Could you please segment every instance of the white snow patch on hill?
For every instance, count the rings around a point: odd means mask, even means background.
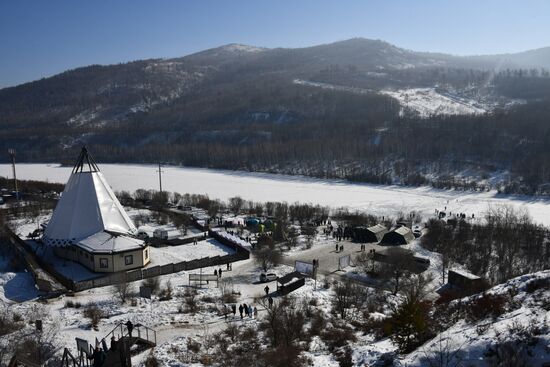
[[[235,44],[230,44],[223,47],[225,51],[237,52],[241,52],[255,53],[264,51],[267,49],[263,48],[254,46],[239,44],[233,43]]]
[[[375,93],[375,91],[373,90],[362,88],[347,86],[338,85],[320,82],[311,81],[300,79],[294,79],[293,82],[294,84],[306,86],[311,87],[321,88],[321,89],[338,91],[354,93],[355,94],[362,94]]]
[[[475,100],[461,97],[448,93],[443,94],[438,92],[435,88],[411,88],[413,89],[385,90],[381,91],[381,93],[395,98],[403,108],[411,110],[417,113],[422,117],[429,117],[435,115],[474,115],[481,114],[491,111],[490,107]]]

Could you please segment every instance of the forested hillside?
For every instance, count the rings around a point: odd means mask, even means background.
[[[461,57],[404,50],[381,41],[353,39],[331,44],[299,49],[268,49],[233,44],[176,59],[155,59],[108,66],[92,66],[68,71],[50,78],[0,90],[0,151],[15,147],[20,161],[66,161],[84,144],[92,145],[98,160],[105,162],[158,162],[209,167],[292,173],[381,183],[432,184],[438,187],[495,188],[509,192],[548,194],[550,179],[547,166],[550,156],[550,128],[549,124],[550,76],[545,67],[549,62],[547,49],[512,55]]]

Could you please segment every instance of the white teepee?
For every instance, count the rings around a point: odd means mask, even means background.
[[[84,146],[74,167],[68,182],[49,222],[46,228],[43,238],[44,243],[55,246],[62,246],[74,244],[83,239],[99,232],[106,231],[123,234],[134,234],[138,231],[126,213],[102,174]]]

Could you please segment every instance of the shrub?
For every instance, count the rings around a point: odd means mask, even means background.
[[[263,363],[261,365],[273,367],[299,367],[311,365],[306,357],[301,356],[301,350],[298,346],[292,345],[290,346],[282,345],[274,349],[269,349],[262,353],[261,357],[260,357]]]
[[[144,362],[144,366],[147,367],[160,367],[160,363],[159,361],[154,355],[151,351],[147,357]]]
[[[179,312],[186,313],[195,313],[199,310],[199,306],[197,298],[197,292],[196,290],[191,288],[187,288],[184,293],[184,299],[183,304],[179,307]]]
[[[160,290],[159,295],[159,300],[162,301],[171,300],[172,298],[173,293],[173,289],[172,285],[170,281],[168,281],[164,284],[166,285]]]
[[[96,306],[97,305],[90,304],[83,310],[83,315],[89,319],[90,319],[91,326],[94,330],[98,331],[98,325],[100,320],[104,315],[103,316],[103,311]]]
[[[338,348],[346,346],[350,341],[352,342],[356,341],[356,337],[353,331],[350,327],[343,323],[342,323],[327,329],[320,335],[322,340],[324,341],[331,352],[335,351]]]
[[[150,288],[152,293],[156,295],[158,293],[160,286],[160,281],[158,277],[153,277],[151,278],[147,278],[142,281],[142,286]]]
[[[202,301],[206,303],[215,303],[216,301],[217,300],[213,297],[209,295],[206,295],[202,297],[201,300]]]
[[[539,289],[545,289],[550,288],[550,278],[539,278],[531,281],[526,284],[525,291],[528,293],[532,293]]]
[[[321,335],[327,324],[327,322],[325,318],[325,314],[321,311],[317,311],[319,312],[314,312],[312,316],[311,321],[310,327],[308,331],[311,337],[312,336],[316,336]]]
[[[232,281],[229,280],[225,278],[223,278],[223,279],[219,281],[219,287],[220,289],[222,294],[221,299],[223,303],[236,303],[237,301],[237,297],[234,293],[234,289]]]
[[[198,342],[190,338],[188,338],[187,343],[187,349],[191,352],[196,354],[200,352],[201,347],[201,343]]]
[[[338,350],[337,350],[335,354],[335,358],[338,362],[340,367],[351,367],[353,366],[353,362],[352,357],[353,353],[351,347],[347,344],[345,347]]]
[[[403,353],[408,353],[415,349],[431,337],[428,315],[429,311],[429,304],[425,302],[421,302],[413,299],[408,299],[396,308],[392,313],[389,320],[389,325],[390,329],[386,331],[391,333],[390,338],[398,347],[399,351]]]
[[[133,285],[125,280],[122,281],[114,285],[114,292],[115,294],[119,299],[122,304],[124,304],[132,292],[133,290]]]
[[[485,293],[480,297],[478,297],[472,301],[467,305],[467,312],[468,316],[471,321],[475,321],[483,319],[489,317],[495,318],[501,315],[505,312],[506,300],[505,296],[497,295],[493,295]]]

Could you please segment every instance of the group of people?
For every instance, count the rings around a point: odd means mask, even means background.
[[[342,252],[344,251],[344,247],[342,243],[342,245],[339,245],[338,242],[335,246],[335,251],[338,252]]]
[[[218,276],[218,278],[221,278],[222,276],[222,270],[220,267],[219,269],[215,270],[217,269],[214,269],[214,275]],[[229,265],[228,268],[229,270]]]
[[[252,307],[251,305],[246,305],[248,304],[244,303],[238,306],[240,307],[238,308],[241,320],[246,316],[250,318],[255,317],[253,318],[257,318],[258,312],[258,310],[256,306]],[[233,314],[236,315],[236,305],[232,305]]]
[[[324,230],[325,237],[326,236],[330,236],[340,242],[340,241],[345,240],[351,240],[353,236],[353,228],[349,226],[344,226],[340,225],[339,224],[337,228],[334,228],[330,223]]]
[[[447,209],[446,205],[444,211],[441,211],[437,209],[435,209],[435,213],[440,219],[446,217],[447,215],[446,211]],[[459,219],[466,219],[467,217],[466,213],[461,213],[455,213],[455,217]],[[475,218],[475,214],[473,212],[471,215],[471,219],[473,219]],[[450,211],[449,210],[448,217],[450,217],[452,216],[452,212]]]
[[[103,367],[107,358],[107,351],[117,351],[119,347],[119,343],[122,339],[121,338],[118,342],[113,334],[110,340],[110,348],[108,348],[105,339],[101,339],[101,345],[96,341],[97,344],[92,354],[87,356],[87,360],[88,359],[93,361],[92,366],[95,367]],[[134,326],[131,321],[127,321],[124,325],[125,325],[128,331],[128,335],[131,339]]]

